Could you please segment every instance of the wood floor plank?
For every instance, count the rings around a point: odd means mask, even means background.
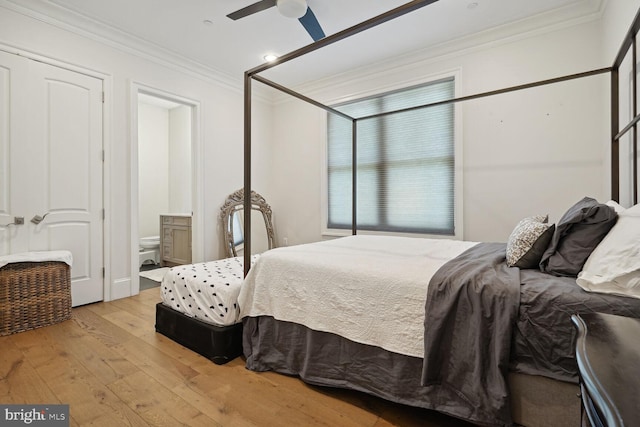
[[[16,347],[19,348],[25,357],[30,363],[36,369],[44,364],[48,364],[52,360],[66,355],[63,345],[59,346],[53,340],[46,332],[47,328],[58,328],[62,324],[57,324],[17,334],[11,336],[11,339]],[[67,322],[71,322],[69,319]]]
[[[27,359],[37,361],[35,368],[42,382],[49,387],[61,403],[70,404],[70,414],[79,425],[109,425],[109,419],[112,426],[116,420],[119,425],[136,426],[146,426],[142,419],[123,402],[110,392],[97,376],[85,368],[79,360],[67,351],[67,341],[54,341],[50,336],[50,328],[60,328],[59,324],[33,331],[32,337],[37,335],[37,345],[26,345],[25,339],[21,339],[22,351]],[[48,359],[42,356],[49,353]]]
[[[70,403],[70,412],[74,419],[80,425],[105,425],[148,426],[138,414],[133,411],[119,398],[113,394],[110,390],[73,358],[71,357],[63,363],[59,360],[55,368],[51,366],[43,366],[38,371],[45,381],[59,397],[63,403]]]
[[[143,341],[169,356],[188,365],[199,373],[208,372],[213,363],[208,359],[190,350],[183,346],[178,344],[165,336],[154,331],[150,331],[138,337]]]
[[[287,410],[295,410],[305,414],[305,422],[311,425],[325,425],[356,426],[360,427],[371,426],[375,423],[378,416],[351,404],[340,400],[331,395],[317,392],[318,388],[311,388],[299,379],[270,372],[257,373],[247,370],[242,359],[238,358],[228,364],[220,366],[213,364],[209,364],[207,369],[200,369],[204,374],[201,378],[210,380],[213,384],[230,384],[237,388],[233,392],[246,396],[252,396],[255,390],[260,390],[261,397],[256,396],[254,398],[268,402],[276,407],[286,401]],[[309,405],[309,392],[314,393],[313,405]]]
[[[61,403],[56,396],[46,384],[44,384],[38,374],[19,348],[16,347],[9,337],[4,337],[0,339],[0,371],[0,402],[8,404],[57,404]]]
[[[226,427],[258,427],[261,425],[247,418],[245,414],[232,407],[229,407],[226,402],[195,387],[192,381],[188,381],[173,388],[172,391],[190,403],[211,418]]]
[[[278,384],[272,383],[262,376],[245,370],[240,371],[236,369],[219,369],[217,375],[202,375],[193,379],[189,385],[192,390],[196,390],[218,402],[224,402],[225,413],[240,413],[254,423],[264,423],[264,425],[277,425],[281,420],[286,418],[292,425],[361,427],[370,426],[376,421],[374,416],[370,420],[350,418],[330,407],[316,404],[316,399],[310,402],[308,395],[292,392],[287,388],[291,383],[299,380],[289,377],[282,377],[283,382]],[[233,399],[233,396],[242,396],[242,399]]]
[[[188,402],[166,388],[144,372],[138,372],[115,382],[108,387],[151,425],[164,426],[186,425],[193,427],[212,427],[221,425],[193,406]]]
[[[106,302],[97,302],[99,303],[94,303],[83,306],[79,308],[78,307],[73,310],[74,312],[81,309],[90,311],[100,316],[115,312],[122,310],[110,302],[104,303]]]
[[[135,336],[112,322],[105,321],[105,316],[120,312],[120,310],[103,315],[100,315],[95,312],[92,305],[80,307],[73,309],[73,320],[79,324],[87,333],[93,336],[108,347],[110,347],[129,340],[135,338]],[[110,303],[99,303],[107,305]]]
[[[116,352],[153,378],[165,386],[171,388],[197,375],[199,373],[188,365],[167,355],[156,348],[141,340],[132,340],[112,347]]]
[[[119,308],[119,309],[139,318],[146,326],[148,323],[148,319],[154,318],[155,314],[155,306],[150,304],[142,304],[146,300],[137,296],[135,297],[121,299],[110,302],[109,304]]]
[[[47,328],[43,330],[55,341],[65,341],[65,350],[73,355],[87,370],[91,372],[104,384],[110,384],[110,383],[140,370],[140,368],[117,352],[113,350],[113,347],[109,347],[99,340],[93,335],[87,334],[78,323],[72,321],[61,324],[55,328]]]
[[[233,414],[237,413],[241,414],[244,418],[257,425],[265,425],[277,418],[278,414],[279,408],[263,398],[255,399],[254,393],[245,394],[243,389],[236,386],[209,376],[199,376],[192,379],[189,384],[190,388],[203,395],[208,396],[215,402],[219,402],[220,412],[226,414]],[[292,422],[290,425],[307,425]],[[293,414],[287,414],[291,420]]]
[[[154,324],[144,320],[136,315],[124,310],[120,310],[103,316],[102,317],[117,326],[137,337],[139,337],[145,333],[154,330]]]
[[[155,304],[161,301],[160,291],[161,292],[160,286],[142,291],[137,295],[131,298],[135,298],[141,303],[150,303],[149,305],[155,307]]]

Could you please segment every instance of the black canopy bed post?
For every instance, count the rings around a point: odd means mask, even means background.
[[[632,103],[633,117],[638,116],[637,101],[637,49],[636,36],[632,40]],[[633,144],[633,148],[632,152],[633,158],[633,166],[634,190],[633,203],[634,205],[638,203],[637,181],[638,177],[638,161],[637,132],[637,124],[634,124],[632,136]]]
[[[611,155],[611,195],[612,199],[619,202],[620,200],[619,177],[620,173],[619,168],[619,142],[618,138],[619,122],[619,66],[613,66],[611,73]]]
[[[247,276],[251,263],[251,172],[251,98],[252,94],[251,89],[251,76],[249,72],[246,72],[244,78],[244,247],[243,251],[244,267],[244,276]]]
[[[637,49],[636,36],[640,30],[640,9],[634,18],[633,22],[623,41],[613,64],[611,74],[611,149],[612,199],[619,201],[620,197],[620,152],[619,145],[620,139],[632,130],[630,142],[632,149],[632,203],[636,205],[638,201],[637,148],[637,125],[640,118],[637,107]],[[631,95],[632,105],[632,120],[620,131],[620,99],[619,92],[620,88],[619,79],[619,69],[631,48],[632,66],[631,81],[632,91]]]
[[[352,121],[352,235],[357,235],[357,124],[358,120],[354,119]]]

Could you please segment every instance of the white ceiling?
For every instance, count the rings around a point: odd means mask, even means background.
[[[284,54],[311,43],[311,39],[298,20],[282,17],[275,7],[236,21],[226,18],[227,14],[255,2],[255,0],[5,0],[25,8],[37,11],[57,21],[79,27],[120,43],[143,49],[146,53],[178,58],[188,64],[197,65],[238,81],[245,71],[263,63],[265,53]],[[479,34],[495,28],[508,26],[530,30],[532,25],[543,26],[594,14],[600,10],[603,0],[440,0],[435,3],[337,44],[307,59],[304,67],[279,67],[277,76],[283,84],[299,84],[400,55],[424,51],[452,40]],[[332,34],[408,2],[408,0],[307,0],[327,35]]]

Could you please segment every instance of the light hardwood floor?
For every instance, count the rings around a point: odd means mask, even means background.
[[[33,404],[69,403],[72,426],[239,426],[343,426],[366,427],[412,426],[447,427],[471,425],[430,411],[398,405],[357,392],[309,386],[298,379],[273,373],[257,373],[246,370],[241,357],[225,365],[219,366],[154,331],[155,303],[159,301],[158,287],[141,292],[138,296],[110,302],[93,304],[73,309],[73,318],[62,323],[0,338],[0,403]]]

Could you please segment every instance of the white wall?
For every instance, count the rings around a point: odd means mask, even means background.
[[[277,246],[284,245],[284,237],[290,245],[320,240],[321,226],[321,182],[325,134],[323,110],[296,99],[275,107],[273,149],[268,159],[272,169],[269,202],[274,212],[274,226],[277,231]]]
[[[216,259],[223,256],[219,237],[218,210],[227,195],[242,186],[243,120],[243,100],[239,75],[237,85],[228,83],[228,79],[187,70],[167,61],[152,59],[145,53],[135,52],[66,30],[59,26],[0,7],[0,44],[107,74],[105,138],[106,160],[105,205],[107,209],[106,258],[107,266],[106,299],[125,297],[136,291],[130,278],[137,266],[131,266],[132,255],[131,238],[131,131],[131,86],[136,83],[199,102],[201,106],[201,125],[199,131],[203,148],[202,158],[197,160],[203,165],[202,213],[204,220],[204,259]],[[254,124],[254,143],[258,149],[267,142],[270,135],[269,117],[271,108],[255,99],[254,107],[263,118]],[[258,186],[267,180],[257,170],[254,181]]]
[[[169,211],[169,109],[143,103],[138,103],[138,153],[139,217],[139,237],[159,236],[159,213]]]
[[[515,224],[525,216],[549,213],[551,221],[557,221],[566,209],[585,195],[605,201],[608,197],[603,182],[608,172],[608,164],[604,164],[602,144],[607,134],[608,105],[603,83],[609,77],[591,77],[587,79],[469,102],[462,104],[462,120],[464,191],[464,239],[482,241],[506,241]],[[436,58],[429,58],[395,67],[385,64],[381,70],[369,69],[343,76],[325,84],[325,88],[315,87],[309,95],[323,102],[335,102],[357,97],[376,88],[383,91],[400,83],[413,84],[424,77],[459,70],[459,97],[603,67],[599,21],[591,21],[566,28],[520,36]],[[280,238],[288,237],[290,245],[321,240],[321,194],[325,144],[323,112],[295,100],[280,103],[275,107],[274,138],[272,203]]]
[[[169,145],[168,149],[169,153],[168,170],[169,181],[168,192],[168,211],[175,213],[188,213],[192,211],[192,159],[191,152],[192,148],[191,141],[191,108],[183,105],[169,110],[168,115],[169,137],[168,141]]]

